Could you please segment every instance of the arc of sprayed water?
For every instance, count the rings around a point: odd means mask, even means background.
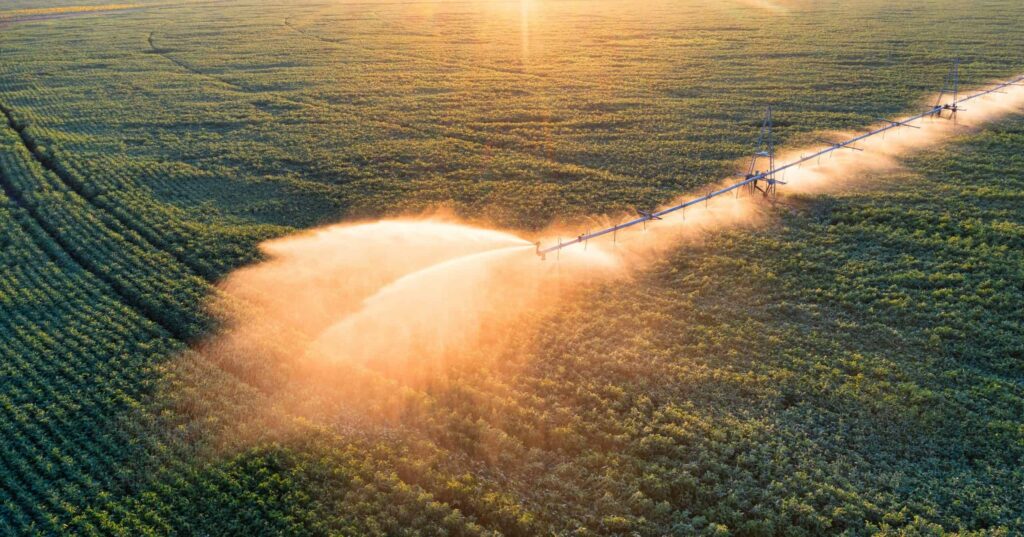
[[[378,291],[363,301],[364,306],[368,306],[384,297],[397,292],[396,290],[420,279],[426,278],[432,274],[444,271],[460,265],[468,264],[489,257],[496,257],[501,254],[513,251],[528,250],[534,246],[528,243],[522,245],[497,248],[460,256],[431,265],[405,275],[384,286]]]
[[[314,341],[310,348],[316,348],[319,342],[330,333],[347,330],[355,326],[375,305],[384,304],[387,299],[396,295],[400,295],[407,289],[420,287],[424,280],[428,280],[431,276],[463,266],[485,261],[489,258],[497,258],[506,254],[531,249],[532,245],[524,241],[523,245],[500,247],[470,254],[463,255],[437,263],[431,265],[406,274],[382,287],[372,295],[363,300],[359,309],[349,314],[320,334]]]

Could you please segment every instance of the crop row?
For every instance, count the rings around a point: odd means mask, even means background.
[[[139,308],[179,337],[190,338],[201,334],[206,322],[200,312],[209,286],[171,256],[151,246],[147,248],[145,238],[90,204],[52,172],[42,167],[23,144],[13,129],[1,129],[0,134],[0,167],[3,171],[3,185],[10,195],[26,208],[39,223],[74,260],[102,278],[109,285],[120,293],[131,306]]]
[[[20,206],[0,195],[0,268],[0,300],[3,304],[0,320],[0,354],[3,358],[0,405],[0,427],[3,431],[0,447],[0,509],[9,530],[23,532],[31,528],[44,533],[60,533],[62,522],[74,511],[104,491],[121,488],[124,463],[132,456],[130,431],[122,419],[151,382],[149,366],[173,353],[178,345],[167,339],[165,332],[120,301],[110,287],[70,259]]]
[[[182,489],[214,499],[207,507],[237,513],[240,519],[222,521],[226,532],[251,526],[253,520],[274,520],[274,513],[244,505],[268,500],[248,496],[247,491],[279,487],[282,493],[296,486],[273,475],[251,475],[249,466],[262,464],[275,454],[255,456],[255,463],[241,459],[225,470],[198,468],[190,458],[189,435],[179,437],[173,428],[156,435],[170,446],[161,447],[160,440],[139,439],[139,423],[155,419],[138,413],[135,398],[148,391],[152,363],[163,361],[177,346],[167,347],[163,331],[128,308],[106,284],[76,264],[19,204],[4,198],[4,269],[0,292],[10,306],[0,328],[7,336],[0,348],[7,378],[0,413],[0,427],[3,431],[0,497],[7,531],[16,532],[129,532],[135,534],[158,532],[171,528],[210,528],[214,522],[195,513],[195,504]],[[375,462],[356,462],[353,450],[329,463],[318,472],[359,471],[356,483],[372,483],[376,492],[362,491],[360,486],[345,486],[349,478],[336,474],[316,503],[292,505],[293,511],[309,510],[306,519],[279,520],[281,530],[324,527],[322,508],[331,507],[361,513],[359,521],[332,520],[329,526],[389,533],[405,526],[429,524],[424,515],[457,534],[476,534],[481,530],[444,506],[422,499],[424,492],[374,470]],[[110,500],[136,488],[131,482],[142,478],[131,458],[162,460],[157,475],[146,476],[158,485],[140,498],[118,501]],[[302,465],[295,470],[300,483],[313,478]],[[216,411],[219,420],[230,419],[230,410],[221,408]],[[252,400],[246,400],[234,412],[244,412]]]
[[[108,130],[102,112],[80,110],[67,117],[67,105],[52,88],[32,87],[30,105],[13,108],[0,103],[0,109],[34,158],[64,183],[66,189],[96,207],[94,213],[113,229],[132,242],[143,249],[154,249],[167,252],[187,270],[212,281],[223,275],[227,270],[253,258],[256,243],[268,236],[281,233],[280,228],[238,225],[232,222],[202,221],[175,205],[157,201],[152,189],[159,189],[180,199],[188,199],[187,189],[193,184],[213,185],[208,171],[185,172],[165,159],[133,159],[124,155],[114,156],[124,149],[123,145],[96,144]],[[20,84],[8,80],[0,85],[8,90],[24,92]],[[227,194],[237,181],[224,180]]]

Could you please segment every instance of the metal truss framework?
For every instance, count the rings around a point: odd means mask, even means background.
[[[824,141],[828,147],[780,166],[775,165],[775,142],[772,130],[772,107],[768,106],[754,153],[747,171],[740,181],[677,205],[656,211],[638,211],[640,217],[600,230],[582,234],[569,241],[561,242],[545,248],[536,242],[536,253],[544,260],[549,253],[556,253],[562,249],[628,228],[639,225],[646,226],[649,221],[660,220],[666,215],[703,203],[719,196],[745,188],[751,194],[760,192],[766,197],[775,198],[777,184],[784,184],[777,178],[781,172],[841,149],[861,150],[853,146],[858,142],[901,127],[920,128],[910,124],[931,117],[944,117],[942,113],[949,111],[949,119],[955,120],[961,104],[1024,82],[1024,76],[995,85],[986,90],[961,98],[959,96],[959,75],[960,59],[955,59],[935,106],[926,111],[900,121],[881,119],[886,125],[839,143]],[[768,161],[767,171],[758,171],[757,167],[760,161]],[[941,102],[948,94],[953,98],[947,102]]]

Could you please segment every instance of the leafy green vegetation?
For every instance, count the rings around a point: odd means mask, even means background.
[[[532,1],[524,3],[151,3],[132,11],[9,24],[0,29],[0,482],[0,534],[37,534],[600,535],[1018,534],[1024,532],[1024,326],[1024,118],[1014,117],[944,148],[908,158],[907,171],[876,177],[867,190],[785,200],[767,228],[730,230],[681,247],[628,283],[589,284],[579,299],[539,311],[499,345],[421,385],[366,371],[336,372],[307,394],[254,384],[188,348],[217,327],[203,306],[225,272],[258,259],[257,242],[317,223],[448,206],[467,216],[534,230],[556,219],[650,205],[729,173],[749,147],[761,105],[776,100],[784,141],[794,146],[818,129],[856,128],[911,108],[940,81],[950,55],[961,53],[972,83],[1017,73],[1023,37],[1015,30],[1024,8],[1010,0],[906,2],[792,2],[783,10],[763,10],[738,2],[573,3]],[[268,403],[306,405],[324,420],[259,412]],[[41,7],[18,0],[9,9]]]

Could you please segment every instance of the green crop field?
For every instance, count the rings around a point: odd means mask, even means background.
[[[229,272],[260,261],[259,242],[320,225],[442,209],[469,220],[527,233],[594,215],[648,209],[734,173],[753,147],[765,104],[774,104],[780,144],[800,148],[824,131],[854,130],[919,109],[941,86],[952,56],[963,57],[963,84],[973,87],[1024,74],[1024,4],[1018,0],[570,0],[364,1],[6,0],[0,14],[0,534],[31,535],[1013,535],[1024,535],[1024,114],[1013,114],[944,145],[909,154],[902,167],[826,195],[784,195],[763,226],[724,229],[677,247],[627,280],[583,283],[576,298],[533,311],[497,345],[425,382],[406,384],[384,373],[337,380],[359,396],[335,395],[326,382],[310,393],[291,393],[267,374],[208,359],[201,348],[225,323],[206,305]],[[258,410],[288,400],[314,408],[317,419]]]

